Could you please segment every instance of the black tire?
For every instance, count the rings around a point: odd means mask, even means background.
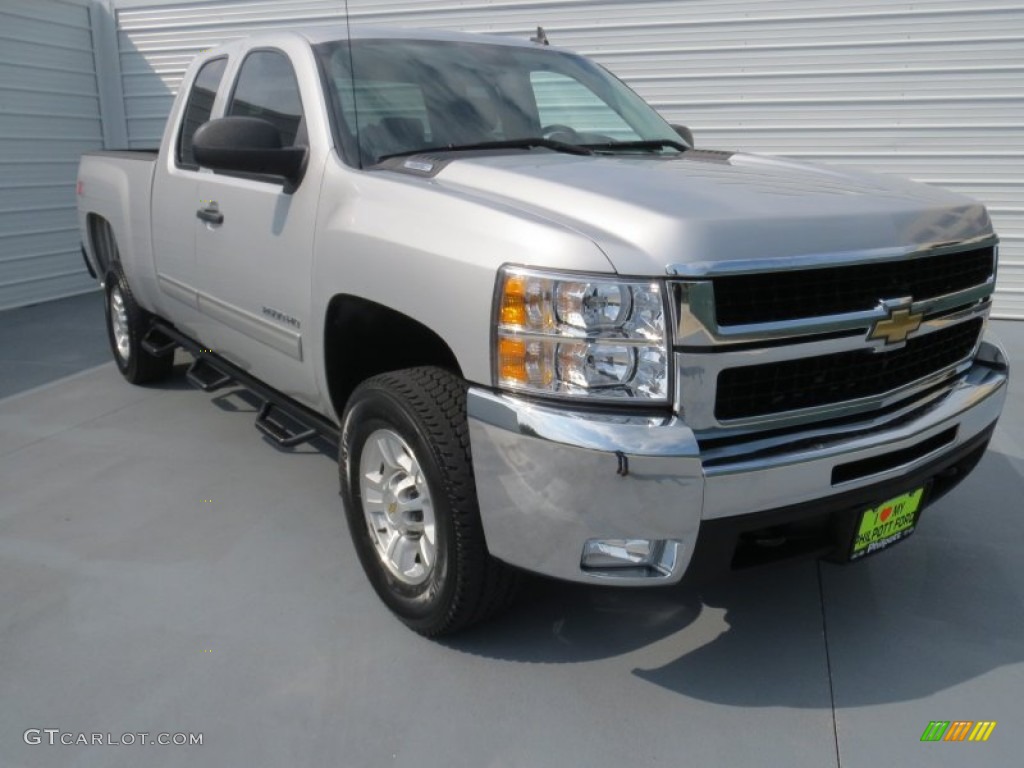
[[[105,281],[105,314],[108,338],[113,356],[121,373],[127,381],[136,385],[160,380],[169,376],[173,369],[173,354],[154,356],[143,349],[141,343],[152,323],[152,316],[140,307],[134,298],[122,269],[116,261],[107,273]],[[120,297],[121,306],[123,310],[123,325],[128,331],[120,346],[115,329],[116,297]]]
[[[374,376],[361,384],[350,398],[343,421],[339,460],[342,498],[349,527],[361,564],[377,594],[405,625],[428,638],[453,633],[497,614],[513,602],[521,574],[490,556],[486,545],[479,512],[471,459],[466,411],[465,383],[441,368],[419,367]],[[436,556],[424,583],[411,585],[397,578],[379,556],[363,505],[359,475],[362,456],[369,437],[384,429],[397,434],[415,454],[430,494],[435,525]]]

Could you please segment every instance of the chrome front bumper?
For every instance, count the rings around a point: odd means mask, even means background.
[[[766,455],[706,466],[697,437],[682,418],[613,415],[542,405],[475,387],[467,394],[470,436],[481,515],[489,549],[496,558],[527,570],[572,581],[637,586],[678,583],[693,557],[703,521],[731,518],[832,497],[906,475],[926,466],[986,432],[998,418],[1005,400],[1009,366],[996,345],[983,341],[973,367],[948,393],[890,427],[832,439],[816,430],[814,445],[805,445],[799,433],[792,436],[793,450],[773,450]],[[592,539],[639,539],[664,540],[666,551],[659,569],[584,569],[580,563],[585,543]],[[834,468],[877,457],[908,455],[913,459],[835,483]],[[952,440],[922,455],[914,449],[955,429]]]

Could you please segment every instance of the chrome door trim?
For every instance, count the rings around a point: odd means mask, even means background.
[[[198,309],[197,290],[186,284],[158,272],[157,276],[159,288],[164,294],[185,304],[194,309]]]
[[[180,301],[233,329],[281,352],[301,362],[303,358],[301,333],[281,327],[272,322],[216,298],[193,287],[162,274],[158,274],[158,282],[162,291],[167,295]]]
[[[298,361],[303,360],[301,337],[299,332],[283,328],[251,313],[202,292],[197,292],[198,309],[205,314],[243,334],[277,350]]]

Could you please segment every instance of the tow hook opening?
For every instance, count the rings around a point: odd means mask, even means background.
[[[731,567],[736,570],[796,557],[822,554],[835,546],[829,514],[819,517],[757,529],[741,533],[738,539]]]

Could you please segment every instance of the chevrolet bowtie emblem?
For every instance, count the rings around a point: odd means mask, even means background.
[[[875,322],[867,339],[883,341],[887,346],[903,342],[920,328],[923,318],[923,313],[912,313],[910,308],[890,309],[889,317]]]

